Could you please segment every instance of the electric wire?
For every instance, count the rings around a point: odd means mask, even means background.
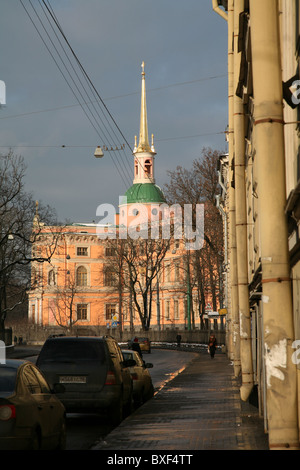
[[[46,0],[42,0],[43,3],[50,15],[56,25],[73,56],[88,84],[89,88],[92,92],[93,96],[99,100],[121,136],[123,140],[126,144],[131,152],[132,154],[132,149],[124,135],[101,97],[81,63],[79,59],[64,33],[60,24],[50,4],[49,0],[48,1],[48,6],[45,1]],[[103,115],[108,123],[110,122],[102,110]],[[113,127],[111,128],[116,138],[118,139]],[[122,146],[122,142],[118,141],[118,146]],[[107,129],[101,118],[100,118],[102,123],[105,127],[106,131]],[[126,155],[124,151],[125,159]],[[123,159],[120,160],[123,161]]]
[[[0,145],[0,148],[17,148],[15,147],[24,148],[92,148],[92,146],[90,145],[64,145],[66,144],[58,145],[24,145],[20,144],[22,145]],[[217,132],[210,132],[192,135],[173,137],[168,138],[156,139],[156,142],[166,142],[176,140],[190,139],[209,136],[224,135],[228,134],[228,131],[221,131]]]
[[[79,76],[65,50],[48,17],[45,11],[42,7],[40,0],[39,3],[55,35],[73,71],[85,93],[89,98],[88,92],[85,87],[82,80]],[[50,15],[66,43],[68,47],[71,51],[72,55],[75,59],[76,64],[79,66],[79,70],[83,73],[83,77],[87,80],[87,75],[84,71],[82,66],[70,45],[62,31],[61,27],[57,21],[55,16],[50,12]],[[91,103],[94,111],[100,120],[102,125],[109,137],[108,139],[110,143],[111,148],[118,148],[118,145],[121,145],[119,140],[117,146],[114,142],[114,147],[112,147],[111,142],[113,142],[113,138],[110,132],[97,110],[93,103]],[[124,163],[123,159],[118,160],[120,168],[123,166],[123,169],[127,175],[130,182],[130,175],[127,168]],[[96,121],[95,116],[90,107],[88,107],[92,115],[94,120]],[[120,175],[124,181],[123,177],[121,175],[118,167],[112,159]],[[48,12],[50,11],[44,1],[42,2],[46,7]],[[89,89],[91,90],[90,83],[88,80]],[[109,125],[108,119],[106,119],[106,120]],[[62,61],[63,60],[59,54]],[[81,97],[83,95],[80,93]],[[116,138],[116,133],[114,137]],[[84,102],[87,104],[87,101]],[[41,20],[39,16],[40,22]],[[104,129],[99,126],[103,130]]]
[[[23,117],[29,115],[56,111],[71,108],[80,106],[80,104],[71,104],[69,105],[60,106],[39,110],[35,110],[13,115],[0,116],[0,120],[10,119],[14,118]],[[175,87],[192,84],[203,81],[216,79],[223,78],[227,75],[222,75],[215,76],[197,79],[190,81],[176,83],[154,88],[148,88],[147,93],[161,90],[169,88]],[[137,95],[141,92],[137,91],[135,92],[127,93],[125,94],[112,96],[104,99],[104,101],[107,101]]]
[[[98,127],[96,127],[97,120],[94,114],[89,106],[89,100],[87,101],[76,83],[72,75],[68,69],[59,52],[42,21],[39,14],[32,4],[30,0],[28,0],[36,16],[52,46],[60,59],[68,75],[71,79],[73,86],[70,82],[67,77],[65,72],[53,53],[50,48],[36,24],[29,11],[24,4],[22,0],[19,0],[38,34],[45,46],[70,89],[90,123],[100,138],[102,142],[109,139],[103,137],[103,128],[101,133]],[[125,181],[124,177],[114,159],[112,157],[112,160],[124,184],[128,187],[128,182]],[[108,142],[110,147],[118,147],[115,142]],[[76,91],[80,94],[81,100],[77,97]],[[86,105],[87,109],[83,105],[80,100]]]
[[[121,151],[126,155],[124,151],[124,147],[122,144],[121,149],[114,143],[113,145],[109,144],[108,148],[110,147],[111,150],[115,150],[110,156],[122,180],[126,184],[118,166],[114,161],[113,157]],[[47,31],[40,17],[37,12],[34,8],[30,0],[29,1],[37,17],[48,37],[50,41],[62,62],[65,67],[66,67],[64,62],[61,57],[55,45]],[[58,64],[54,57],[35,24],[28,11],[25,7],[21,0],[20,0],[22,5],[32,22],[34,26],[45,45],[47,49],[53,58],[58,67]],[[84,109],[65,76],[62,72],[61,68],[59,66],[59,70],[60,70],[69,87],[70,87],[78,102],[81,106],[96,131],[97,131],[94,125]],[[94,90],[96,90],[83,68],[78,59],[73,51],[72,53],[76,60],[77,64],[80,68],[86,79],[89,79],[89,83],[92,85]],[[121,131],[117,125],[111,114],[98,93],[97,91],[97,96],[104,105],[106,110],[113,121],[120,133]],[[51,16],[60,32],[62,33],[62,29],[61,27],[56,19],[55,15],[52,14]],[[67,70],[76,88],[78,89],[69,71]],[[127,185],[132,183],[129,178]],[[129,147],[131,149],[126,139],[124,138],[126,143]],[[138,159],[138,164],[142,167],[141,163]],[[67,42],[68,47],[71,48],[70,44]],[[67,41],[65,35],[63,34],[64,39]],[[123,163],[123,159],[121,159],[122,164],[120,165],[121,167]],[[87,104],[86,100],[84,100],[84,104]],[[130,171],[125,168],[125,172]],[[41,6],[40,0],[39,2],[40,6]],[[122,133],[120,134],[124,137]]]
[[[70,50],[83,73],[95,94],[98,98],[104,107],[106,111],[112,120],[117,129],[124,140],[130,151],[132,152],[132,149],[126,138],[119,127],[100,95],[90,79],[74,51],[66,37],[58,21],[48,0],[49,5],[51,10],[51,15],[60,31]],[[49,12],[49,10],[45,3],[45,0],[42,0],[48,10]]]
[[[110,153],[110,155],[117,170],[125,185],[125,172],[130,182],[131,166],[127,160],[128,168],[125,164],[127,156],[121,141],[116,134],[115,129],[117,130],[123,141],[132,153],[132,149],[112,115],[91,80],[67,38],[51,5],[49,0],[38,0],[41,9],[51,29],[71,68],[81,87],[81,90],[76,82],[74,77],[68,68],[58,49],[46,28],[41,17],[32,4],[31,0],[29,2],[42,28],[59,58],[72,82],[73,86],[71,84],[51,50],[22,0],[20,2],[41,39],[70,89],[75,97],[78,104],[53,108],[48,110],[35,111],[14,116],[7,116],[0,117],[0,119],[4,119],[28,115],[60,109],[70,108],[76,106],[80,106],[86,116],[103,143],[108,142],[107,148],[115,151]],[[179,83],[170,84],[165,86],[150,89],[147,91],[156,91],[168,88],[191,84],[206,80],[211,80],[227,76],[222,74]],[[67,53],[52,23],[53,22],[59,33],[65,43],[88,86],[89,91],[92,93],[93,99],[92,100],[84,84]],[[211,135],[224,134],[224,132],[216,132],[187,136],[159,139],[157,141],[167,141]],[[25,147],[74,148],[91,147],[89,146],[55,145],[51,146],[26,145]],[[107,99],[113,99],[137,94],[137,92],[112,97]],[[100,112],[104,115],[102,119],[95,105],[99,105]],[[113,158],[116,155],[120,166],[118,166]],[[120,151],[125,158],[118,159]],[[120,171],[121,166],[124,171],[124,176]],[[113,126],[110,124],[108,117],[112,120]],[[80,95],[81,101],[77,96],[76,91]],[[101,124],[99,124],[98,119],[100,120]],[[102,120],[105,119],[106,123]]]

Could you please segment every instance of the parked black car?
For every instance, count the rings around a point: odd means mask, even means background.
[[[38,357],[36,364],[41,370],[52,387],[57,383],[64,385],[65,389],[64,393],[58,395],[68,412],[86,412],[90,411],[103,413],[107,412],[113,423],[117,424],[122,420],[124,411],[127,415],[131,409],[133,397],[133,386],[129,367],[133,365],[133,361],[125,361],[117,342],[111,337],[105,336],[103,337],[59,337],[47,339]]]
[[[52,392],[44,377],[34,364],[26,361],[14,360],[6,360],[6,364],[0,364],[0,450],[21,450],[26,449],[30,450],[47,449],[65,449],[66,439],[65,408],[59,400]]]

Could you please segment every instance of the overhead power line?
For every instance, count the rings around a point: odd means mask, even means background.
[[[78,103],[99,137],[103,146],[120,149],[110,155],[115,166],[126,187],[131,183],[131,166],[128,162],[123,143],[127,145],[132,153],[132,150],[121,130],[88,76],[66,37],[54,13],[49,1],[42,0],[38,2],[40,10],[34,7],[31,0],[29,0],[31,10],[20,0],[20,2],[41,39]],[[122,152],[123,158],[120,157]]]
[[[37,8],[28,0],[28,4],[32,7],[25,6],[25,2],[19,0],[34,27],[75,98],[78,104],[25,113],[13,116],[2,116],[0,119],[5,119],[69,108],[79,105],[100,139],[101,146],[113,150],[109,154],[125,186],[132,185],[132,166],[125,151],[125,145],[132,155],[132,149],[113,116],[88,75],[67,38],[50,4],[50,0],[38,0]],[[150,89],[147,91],[157,91],[169,88],[192,84],[203,81],[227,77],[223,74],[167,85]],[[83,146],[56,145],[48,146],[32,145],[24,147],[49,147],[54,148],[77,147]],[[137,92],[107,98],[106,100],[120,98],[137,94]],[[183,139],[188,137],[183,136],[169,139],[162,139],[159,141],[168,140]],[[192,137],[221,134],[222,132],[207,134],[200,134]]]
[[[11,148],[9,149],[18,148],[55,148],[59,149],[64,148],[68,149],[69,148],[94,148],[90,145],[64,145],[66,144],[58,145],[35,145],[23,144],[25,145],[19,144],[21,145],[0,145],[0,148]],[[156,139],[157,142],[164,142],[176,140],[191,139],[202,137],[211,136],[222,135],[226,135],[228,131],[220,131],[218,132],[211,132],[191,135],[172,137],[168,138]],[[109,148],[108,151],[110,151]]]
[[[0,120],[11,119],[35,114],[51,112],[80,106],[82,105],[78,104],[74,104],[52,107],[54,108],[48,108],[39,110],[35,110],[17,114],[4,116],[0,115]],[[152,92],[158,91],[170,88],[194,84],[199,82],[217,79],[223,78],[228,75],[225,74],[218,75],[209,77],[205,77],[189,81],[181,82],[176,83],[158,87],[154,88],[147,88],[147,93]],[[119,95],[117,95],[102,99],[105,101],[113,100],[141,94],[140,91],[133,92]]]

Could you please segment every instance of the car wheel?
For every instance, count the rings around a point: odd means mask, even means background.
[[[41,446],[41,436],[38,430],[36,429],[35,429],[32,436],[31,441],[31,450],[40,450]]]
[[[147,393],[144,397],[144,402],[147,401],[153,397],[154,393],[154,388],[152,383],[150,387],[150,388]]]
[[[109,416],[111,420],[113,425],[119,425],[123,418],[123,403],[121,397],[115,406],[111,407],[110,411]]]
[[[139,396],[135,397],[134,404],[135,408],[137,408],[141,406],[144,402],[144,390],[141,390],[141,392]]]
[[[130,395],[128,401],[124,406],[124,416],[128,416],[132,413],[133,409],[133,393],[131,389]]]
[[[58,444],[57,446],[57,450],[65,450],[66,448],[66,423],[65,418],[62,425],[62,427],[61,432],[59,438]]]

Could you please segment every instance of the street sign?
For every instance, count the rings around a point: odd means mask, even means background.
[[[5,341],[0,341],[0,364],[6,364],[6,346],[4,342]]]
[[[227,313],[227,308],[220,308],[219,311],[219,315],[226,315]]]
[[[116,328],[118,326],[118,322],[117,321],[113,321],[112,324],[112,328]]]
[[[5,107],[6,103],[6,86],[4,81],[0,80],[0,107],[4,105]]]

